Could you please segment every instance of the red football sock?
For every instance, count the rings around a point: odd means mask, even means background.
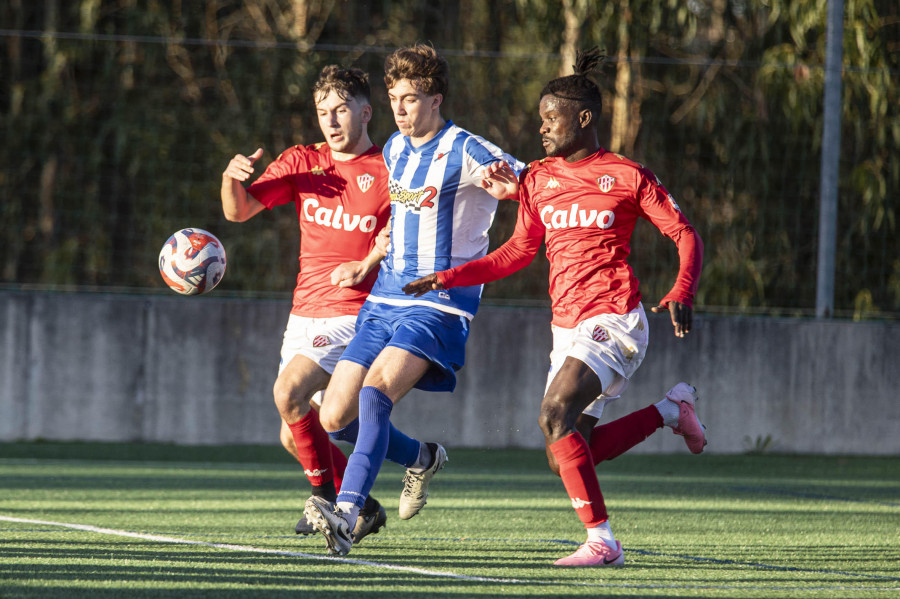
[[[575,432],[548,446],[559,464],[559,473],[577,515],[587,528],[592,528],[606,521],[608,517],[589,447],[581,435]]]
[[[333,479],[337,491],[339,491],[341,487],[344,472],[348,461],[346,456],[340,448],[335,443],[330,442],[333,467],[334,467]]]
[[[333,481],[335,477],[332,448],[333,444],[320,423],[317,411],[312,408],[306,415],[295,423],[288,423],[296,446],[299,460],[307,477],[312,485],[317,486]]]
[[[592,432],[589,447],[595,465],[605,460],[610,460],[622,454],[643,441],[657,430],[663,426],[663,419],[659,412],[653,404],[649,407],[636,411],[609,423],[594,428]]]

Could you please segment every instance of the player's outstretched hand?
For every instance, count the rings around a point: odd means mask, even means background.
[[[364,266],[363,261],[351,261],[338,266],[331,272],[331,283],[339,287],[351,287],[360,284],[366,277],[369,271]]]
[[[437,278],[437,273],[432,273],[416,280],[404,286],[402,290],[405,294],[412,295],[419,297],[433,290],[438,290],[443,288]]]
[[[229,163],[226,169],[223,173],[223,177],[230,178],[239,181],[246,181],[254,171],[253,164],[263,155],[263,149],[259,148],[252,154],[248,157],[240,154],[236,155]]]
[[[484,170],[481,185],[486,191],[498,200],[518,198],[518,179],[515,173],[509,165],[504,161],[500,161],[489,164]]]
[[[683,338],[689,333],[692,327],[692,307],[678,302],[670,301],[666,304],[661,304],[651,309],[655,313],[660,313],[668,311],[670,314],[676,337]]]

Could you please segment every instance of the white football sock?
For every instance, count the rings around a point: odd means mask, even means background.
[[[588,536],[588,540],[593,542],[602,541],[609,547],[613,549],[617,549],[617,545],[608,521],[606,521],[595,527],[587,529]]]
[[[360,510],[353,502],[342,501],[337,503],[336,507],[338,511],[342,512],[342,515],[348,523],[352,530],[355,526]]]
[[[420,474],[424,472],[432,465],[434,457],[432,454],[431,450],[426,443],[420,442],[419,454],[417,460],[408,469],[416,474]]]
[[[655,404],[654,404],[662,417],[665,425],[673,428],[678,426],[680,407],[679,403],[665,398]]]

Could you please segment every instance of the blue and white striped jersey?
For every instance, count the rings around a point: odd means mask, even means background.
[[[480,187],[481,171],[485,166],[503,159],[519,174],[525,165],[493,144],[447,121],[443,129],[433,138],[419,147],[413,147],[408,138],[397,132],[385,144],[383,154],[389,173],[389,187],[391,203],[391,242],[368,301],[400,305],[423,304],[471,319],[478,309],[483,285],[462,287],[430,292],[418,298],[403,294],[402,286],[425,275],[450,268],[484,256],[488,247],[488,232],[496,210],[497,200]]]

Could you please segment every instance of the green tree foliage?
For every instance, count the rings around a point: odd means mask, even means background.
[[[537,113],[539,90],[548,79],[570,72],[574,50],[599,45],[610,57],[598,81],[605,93],[601,137],[610,147],[648,165],[664,182],[706,241],[706,255],[698,305],[744,310],[807,312],[814,306],[825,43],[826,3],[773,0],[618,0],[601,3],[578,0],[445,0],[362,3],[327,0],[211,0],[201,3],[166,0],[48,0],[39,3],[13,0],[0,4],[4,51],[0,53],[1,219],[0,283],[162,289],[155,267],[158,249],[172,232],[187,225],[211,229],[224,240],[229,254],[229,273],[217,292],[280,293],[293,287],[298,243],[296,216],[290,209],[272,211],[241,225],[225,222],[217,199],[221,173],[231,156],[264,147],[263,167],[287,146],[320,140],[309,90],[322,65],[353,64],[371,72],[375,111],[371,134],[381,144],[394,130],[381,75],[384,56],[398,46],[421,41],[432,42],[451,62],[452,84],[443,112],[455,122],[491,140],[527,162],[541,157]],[[900,247],[896,218],[900,175],[900,8],[885,0],[845,0],[842,147],[836,305],[841,313],[865,316],[900,312]],[[674,247],[650,225],[640,225],[633,240],[633,263],[649,303],[658,300],[671,286],[677,264]],[[546,302],[546,260],[542,255],[522,273],[487,286],[486,298]],[[507,238],[514,225],[516,204],[503,202],[492,233],[494,248]]]

